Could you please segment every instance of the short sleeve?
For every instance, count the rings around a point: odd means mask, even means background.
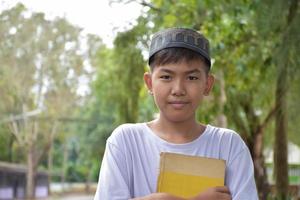
[[[129,189],[128,185],[129,185],[128,171],[126,163],[126,158],[124,154],[115,144],[109,142],[108,140],[106,145],[106,149],[104,155],[101,166],[100,171],[99,179],[96,194],[94,200],[126,200],[131,198]]]
[[[247,200],[258,200],[258,196],[254,177],[254,171],[252,159],[250,153],[248,149],[245,144],[243,149],[239,152],[236,155],[227,165],[225,183],[230,189],[231,194],[232,196],[232,200],[238,200],[242,199]]]

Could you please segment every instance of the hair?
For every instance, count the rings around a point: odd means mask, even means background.
[[[156,66],[168,64],[173,63],[178,63],[182,61],[186,61],[188,62],[197,60],[201,60],[205,65],[205,70],[207,74],[209,73],[210,69],[209,64],[205,58],[203,56],[196,52],[192,50],[186,48],[176,47],[172,47],[170,48],[162,49],[149,58],[149,62],[150,70],[153,71],[155,67]]]

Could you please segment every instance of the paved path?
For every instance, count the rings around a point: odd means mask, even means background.
[[[72,195],[68,195],[61,197],[50,197],[46,200],[93,200],[93,195],[79,195],[74,194]]]

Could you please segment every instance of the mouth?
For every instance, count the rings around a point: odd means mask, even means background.
[[[178,109],[180,109],[186,106],[188,103],[187,101],[169,101],[168,104],[170,104],[173,108]]]

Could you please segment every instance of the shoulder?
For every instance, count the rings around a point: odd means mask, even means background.
[[[239,143],[242,145],[246,145],[245,144],[239,134],[233,130],[225,128],[216,127],[211,125],[208,125],[207,128],[208,134],[216,140],[221,140],[219,141],[226,140],[227,144],[228,142],[232,143],[232,142],[236,144]]]
[[[214,126],[208,125],[207,130],[208,128],[208,134],[207,132],[208,137],[212,140],[215,145],[220,148],[219,150],[222,157],[229,161],[233,160],[236,156],[243,152],[248,151],[248,147],[238,133],[233,130],[225,128],[216,127]]]
[[[145,131],[145,124],[143,123],[127,123],[119,126],[115,129],[107,140],[107,142],[116,145],[126,145],[126,143],[132,143],[144,135]]]

